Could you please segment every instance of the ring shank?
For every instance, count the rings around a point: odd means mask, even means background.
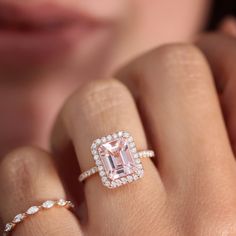
[[[88,178],[95,174],[99,171],[97,166],[95,166],[85,171],[80,174],[78,179],[81,183],[82,182]],[[143,150],[145,151],[140,151],[138,152],[139,158],[152,158],[156,155],[155,154],[153,150]]]

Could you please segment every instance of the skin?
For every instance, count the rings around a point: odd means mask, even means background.
[[[235,69],[236,46],[234,37],[235,27],[234,20],[227,20],[221,24],[221,32],[198,36],[197,44],[183,43],[168,44],[143,53],[154,46],[154,42],[141,46],[147,37],[137,37],[137,49],[130,48],[130,54],[124,55],[126,51],[119,50],[122,60],[115,63],[113,73],[106,80],[109,69],[100,80],[87,79],[82,85],[72,78],[66,83],[61,80],[55,81],[51,76],[45,76],[44,82],[34,87],[35,81],[25,81],[31,94],[26,94],[24,98],[37,94],[38,89],[47,88],[57,98],[58,91],[64,91],[65,95],[57,102],[50,103],[47,108],[35,101],[27,108],[32,109],[42,108],[39,113],[47,112],[51,106],[57,107],[50,113],[51,118],[42,116],[38,123],[46,123],[39,136],[35,136],[35,143],[47,145],[46,137],[50,137],[51,152],[31,147],[21,147],[5,155],[1,162],[0,169],[0,218],[5,223],[16,214],[25,210],[30,206],[40,203],[46,199],[56,199],[70,196],[80,208],[79,216],[65,209],[52,209],[45,211],[17,226],[13,234],[18,236],[65,235],[193,235],[235,235],[236,200],[235,129],[235,111],[234,107]],[[128,130],[133,136],[139,149],[147,149],[150,145],[158,154],[153,163],[150,159],[143,160],[146,175],[141,180],[114,190],[109,190],[103,187],[98,176],[93,176],[82,185],[77,183],[78,167],[82,172],[94,165],[90,152],[90,146],[93,140],[118,130]],[[184,24],[191,25],[192,33],[182,32],[184,27],[174,27],[177,41],[187,41],[196,36],[203,17],[199,12],[206,12],[206,6],[197,8],[192,1],[192,7],[201,17],[197,20],[192,13]],[[163,41],[158,41],[159,37],[150,29],[149,35],[155,34],[156,46],[169,41],[169,34],[163,23]],[[136,35],[138,30],[147,30],[152,24],[147,20],[140,29],[141,22],[135,26],[129,38]],[[140,1],[136,3],[143,15],[152,10]],[[8,88],[5,82],[1,83],[7,88],[6,99],[14,91],[16,82],[12,83]],[[12,131],[7,126],[3,133],[7,135],[16,133],[14,137],[23,133],[20,129]],[[27,142],[38,129],[34,128],[27,133],[23,142]],[[15,143],[10,143],[1,153],[7,152],[13,146],[18,146],[20,142],[16,139]],[[50,119],[56,119],[51,133],[44,127],[50,127]],[[19,98],[25,89],[19,85]],[[14,102],[11,100],[10,112],[14,111]],[[59,84],[53,91],[52,84]],[[65,90],[60,90],[62,86],[68,85]],[[60,113],[54,118],[60,106]],[[76,91],[71,88],[78,84]],[[24,102],[19,100],[19,108]],[[2,115],[9,118],[9,113]],[[132,60],[121,68],[128,60]],[[119,38],[127,37],[121,34]],[[116,45],[122,45],[122,40]],[[180,16],[176,12],[176,19]]]

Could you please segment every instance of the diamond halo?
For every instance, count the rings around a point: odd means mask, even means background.
[[[142,177],[144,172],[142,164],[140,160],[140,156],[136,148],[133,137],[127,132],[123,131],[118,132],[114,133],[100,139],[96,139],[91,146],[91,152],[96,165],[97,171],[101,178],[102,183],[105,187],[112,188],[116,188],[126,184],[137,180]]]

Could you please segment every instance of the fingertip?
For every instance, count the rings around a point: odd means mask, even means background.
[[[219,28],[220,31],[229,35],[233,37],[236,37],[236,18],[232,16],[229,16],[225,18],[220,25]]]

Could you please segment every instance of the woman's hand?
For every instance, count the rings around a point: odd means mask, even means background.
[[[203,54],[194,46],[184,44],[164,46],[146,54],[129,65],[117,74],[122,83],[112,79],[95,81],[79,89],[65,104],[58,117],[52,136],[53,155],[57,163],[62,179],[58,177],[55,164],[49,154],[34,148],[24,148],[16,150],[5,157],[0,166],[0,214],[3,222],[7,222],[16,214],[25,210],[31,205],[37,204],[47,199],[56,199],[65,197],[67,191],[78,206],[82,204],[84,190],[86,207],[81,210],[80,218],[64,209],[53,209],[42,212],[26,220],[15,228],[13,235],[23,236],[98,235],[106,236],[121,235],[164,235],[196,236],[203,235],[236,235],[236,164],[233,152],[235,131],[234,126],[235,115],[234,98],[236,72],[234,66],[236,55],[236,43],[234,39],[218,35],[203,37],[199,44],[204,51],[217,77],[217,84],[221,92],[220,98],[226,118],[227,129],[223,118],[211,71]],[[127,130],[134,136],[138,149],[146,149],[149,145],[158,153],[154,162],[148,159],[143,160],[145,171],[144,177],[140,180],[113,190],[106,189],[101,183],[98,175],[87,180],[83,186],[77,182],[79,166],[82,172],[94,165],[90,152],[92,140],[119,130]]]

